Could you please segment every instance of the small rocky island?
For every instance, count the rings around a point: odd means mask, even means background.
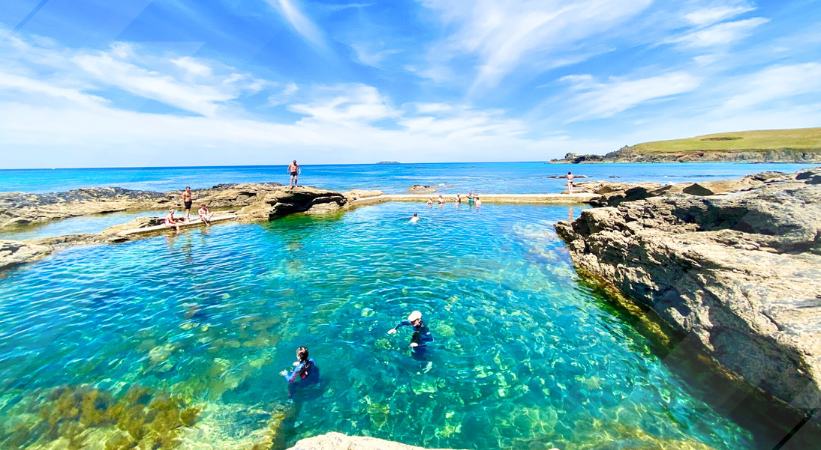
[[[750,176],[737,181],[682,185],[651,185],[609,188],[607,183],[594,183],[586,187],[602,194],[594,203],[602,207],[585,210],[573,223],[559,222],[555,228],[566,243],[580,275],[602,285],[613,287],[643,308],[651,310],[681,335],[695,338],[708,356],[739,379],[790,406],[811,413],[821,407],[821,168],[790,175],[773,172]]]

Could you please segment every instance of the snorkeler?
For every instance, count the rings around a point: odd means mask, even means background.
[[[301,346],[296,349],[297,360],[293,364],[293,368],[290,373],[286,370],[282,370],[279,374],[285,377],[289,384],[288,389],[289,398],[293,396],[294,389],[299,385],[304,385],[313,384],[319,381],[319,369],[314,360],[309,357],[309,352],[307,347]]]
[[[423,355],[427,348],[427,344],[433,342],[433,338],[427,326],[422,319],[422,313],[419,311],[413,311],[408,317],[408,319],[401,322],[393,328],[388,330],[388,334],[395,334],[400,327],[407,326],[412,326],[414,331],[410,344],[414,357],[418,357]]]

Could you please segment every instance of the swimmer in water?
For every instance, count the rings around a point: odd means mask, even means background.
[[[410,223],[415,224],[419,221],[419,217],[417,213],[413,213],[413,214],[409,221]]]

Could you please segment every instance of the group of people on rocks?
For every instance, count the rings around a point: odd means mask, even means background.
[[[178,233],[180,223],[190,223],[191,219],[191,211],[193,204],[194,196],[190,186],[186,186],[180,197],[182,202],[185,215],[185,217],[175,217],[176,211],[174,208],[170,208],[164,219],[164,224],[169,228],[174,227]],[[211,225],[212,214],[206,203],[202,203],[198,211],[198,217],[201,222],[207,225]]]
[[[184,212],[186,217],[176,217],[176,209],[170,208],[163,221],[166,227],[173,228],[178,232],[181,223],[190,223],[191,219],[191,210],[193,205],[194,195],[190,186],[186,186],[180,197]],[[290,176],[289,188],[292,190],[298,186],[298,177],[301,170],[299,165],[295,159],[288,166],[288,173]],[[207,225],[211,224],[212,214],[207,205],[208,204],[202,203],[198,211],[198,217],[201,222]]]
[[[307,347],[301,346],[296,349],[296,361],[292,363],[292,368],[283,370],[278,374],[284,377],[288,384],[288,395],[291,399],[298,388],[320,383],[319,368],[315,360],[309,357],[309,351]],[[424,360],[428,349],[428,345],[432,343],[434,339],[428,327],[423,320],[421,311],[412,311],[406,319],[387,331],[389,335],[396,334],[400,328],[408,326],[413,329],[409,345],[412,357],[418,360]]]

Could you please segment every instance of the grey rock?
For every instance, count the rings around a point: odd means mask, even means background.
[[[821,188],[812,182],[821,172],[816,169],[799,175],[765,174],[725,184],[725,193],[689,195],[679,185],[659,195],[586,211],[573,223],[561,222],[556,225],[557,232],[567,242],[574,262],[579,269],[611,284],[638,303],[656,312],[660,318],[680,332],[694,335],[712,358],[748,383],[797,408],[809,410],[821,406]]]

